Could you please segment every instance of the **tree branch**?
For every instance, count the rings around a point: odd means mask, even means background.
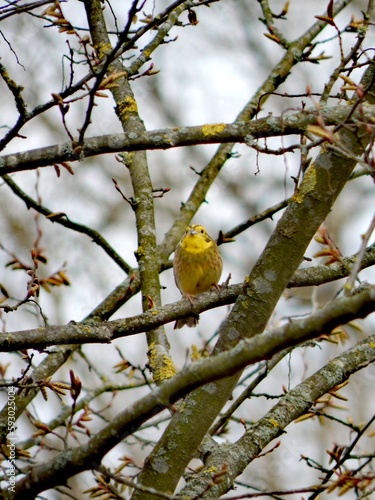
[[[246,282],[228,286],[223,286],[218,290],[210,291],[195,297],[193,307],[189,301],[184,299],[143,313],[132,317],[111,321],[105,321],[98,324],[93,319],[80,323],[72,322],[66,325],[11,332],[7,332],[0,340],[0,352],[8,352],[32,348],[42,350],[55,345],[78,345],[88,343],[108,343],[118,338],[125,337],[151,330],[165,324],[185,317],[193,311],[198,314],[211,309],[234,303],[240,294],[244,292],[248,284]],[[297,270],[288,286],[290,288],[310,286],[316,286],[346,277],[350,271],[350,267],[356,262],[358,253],[349,257],[343,258],[341,263],[337,262],[328,266],[318,266]],[[362,269],[366,268],[375,264],[375,243],[367,249],[362,262]]]
[[[91,468],[93,463],[99,463],[102,457],[119,442],[136,431],[142,423],[169,406],[192,390],[210,381],[214,381],[233,374],[248,365],[270,357],[285,348],[313,338],[355,318],[364,317],[375,309],[375,287],[369,287],[352,297],[335,300],[309,318],[289,323],[264,335],[260,335],[241,341],[233,348],[214,357],[202,360],[190,365],[120,413],[116,417],[85,444],[59,453],[54,459],[37,466],[17,483],[13,500],[22,499],[25,491],[31,496],[65,482],[71,476]],[[277,426],[264,425],[269,419],[262,419],[263,442],[257,446],[255,455],[259,453],[262,447],[279,434],[280,430],[293,420],[305,412],[317,398],[342,381],[347,379],[349,375],[375,360],[375,336],[372,336],[337,358],[324,368],[319,378],[326,383],[312,383],[310,378],[304,384],[302,393],[306,391],[305,386],[310,387],[311,392],[309,398],[296,398],[295,392],[288,395],[279,405],[287,408],[282,412],[275,413],[281,421]],[[236,447],[243,446],[240,439]],[[325,373],[331,374],[328,382]],[[237,466],[243,466],[243,459]],[[294,408],[290,401],[297,403]],[[350,361],[355,357],[355,363]]]
[[[263,252],[247,280],[248,286],[238,298],[228,317],[222,326],[213,355],[229,349],[241,339],[251,337],[263,331],[280,297],[302,260],[307,247],[318,228],[324,220],[354,169],[356,161],[341,153],[322,148],[315,162],[310,165],[296,194],[278,223]],[[217,415],[231,394],[240,376],[240,372],[234,375],[210,384],[209,388],[201,387],[189,395],[184,402],[184,412],[174,414],[168,427],[149,456],[139,477],[139,481],[147,486],[154,484],[161,490],[174,490],[183,472],[205,436]],[[371,138],[365,127],[356,133],[345,127],[340,132],[340,139],[354,155],[360,156]],[[374,103],[375,68],[372,61],[365,72],[361,81],[364,90],[363,94],[370,104]],[[161,455],[165,461],[163,472],[158,468],[157,463]],[[172,446],[177,439],[179,443],[178,450]],[[296,47],[291,44],[294,59]],[[132,500],[138,500],[137,492]],[[152,498],[146,495],[142,500]]]
[[[136,202],[133,207],[137,227],[138,245],[136,255],[138,263],[142,296],[142,307],[144,311],[161,306],[160,286],[154,210],[153,187],[148,168],[146,151],[137,151],[132,155],[128,155],[127,160],[124,164],[129,172]],[[116,103],[118,117],[125,132],[131,135],[137,136],[145,133],[145,127],[139,115],[135,97],[126,74],[126,69],[119,58],[108,64],[108,74],[124,74],[117,81],[117,85],[111,88],[111,92]],[[149,347],[149,364],[153,374],[154,380],[158,382],[167,376],[172,376],[175,371],[170,355],[170,347],[162,325],[156,329],[148,330],[147,339]],[[104,18],[100,0],[84,0],[88,20],[93,41],[99,55],[103,58],[112,49]],[[131,23],[134,13],[131,9],[129,13],[129,23]],[[177,12],[174,18],[174,24],[178,20]],[[178,0],[175,4],[183,3]]]
[[[353,374],[375,361],[375,335],[364,340],[334,359],[283,397],[268,413],[253,425],[249,427],[245,434],[235,443],[221,445],[208,457],[202,470],[190,478],[188,483],[177,496],[183,498],[219,498],[230,489],[234,481],[271,441],[280,436],[285,428],[297,418],[306,413],[313,403],[336,386],[346,381]],[[219,481],[214,481],[215,475],[221,472]]]
[[[352,115],[352,106],[322,106],[318,112],[316,108],[311,108],[301,111],[276,117],[270,116],[249,122],[240,121],[233,123],[217,123],[186,127],[182,126],[151,131],[138,131],[130,133],[105,135],[85,139],[77,156],[76,146],[70,142],[7,155],[0,156],[0,175],[9,174],[19,171],[30,170],[69,161],[80,161],[85,158],[103,154],[135,151],[167,149],[195,145],[237,143],[246,143],[256,139],[305,133],[307,126],[317,124],[318,119],[323,119],[326,126],[345,124],[360,125],[370,120],[375,112],[375,106],[363,104],[363,111],[356,109]]]
[[[37,202],[25,193],[8,175],[3,175],[3,180],[20,199],[24,201],[28,209],[32,208],[37,212],[42,214],[53,223],[57,223],[65,227],[88,236],[99,246],[103,249],[112,260],[126,273],[131,273],[133,270],[109,244],[103,237],[102,235],[95,230],[91,228],[70,220],[66,214],[55,214],[46,207]]]

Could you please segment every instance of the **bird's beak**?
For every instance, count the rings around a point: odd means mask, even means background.
[[[190,229],[188,234],[193,235],[198,234],[198,232],[193,228]]]

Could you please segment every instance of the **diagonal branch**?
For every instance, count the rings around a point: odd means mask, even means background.
[[[285,211],[251,273],[246,279],[248,286],[238,298],[228,317],[221,328],[214,355],[231,348],[242,338],[248,338],[263,332],[279,299],[302,260],[307,247],[317,230],[328,214],[336,199],[348,180],[356,164],[355,160],[342,153],[322,148],[315,162],[309,166],[298,192]],[[161,490],[174,490],[182,474],[219,412],[230,396],[241,373],[234,375],[210,384],[209,388],[201,387],[192,393],[184,400],[184,412],[174,414],[168,427],[149,456],[139,477],[139,481],[147,486],[154,484]],[[348,128],[343,128],[340,133],[340,141],[356,156],[360,156],[369,142],[371,134],[365,128],[353,134]],[[361,81],[364,91],[365,99],[373,105],[374,101],[373,93],[375,86],[375,65],[371,61]],[[158,467],[158,459],[161,455],[166,463],[162,472]],[[173,444],[177,439],[180,444],[178,451],[173,452]],[[137,492],[133,494],[133,499],[138,500]]]
[[[85,444],[76,448],[63,451],[53,459],[36,467],[17,483],[14,500],[22,498],[26,490],[31,498],[44,490],[64,483],[69,477],[92,467],[93,463],[98,463],[105,454],[122,440],[136,431],[140,425],[172,404],[187,393],[205,383],[231,375],[248,365],[269,357],[286,348],[320,335],[322,331],[330,331],[337,326],[358,317],[364,317],[375,309],[375,287],[369,287],[356,295],[335,300],[309,318],[287,324],[270,332],[266,335],[260,335],[242,341],[230,350],[213,357],[199,361],[187,367],[117,415],[112,421]],[[325,383],[313,384],[312,377],[303,384],[312,390],[309,398],[297,399],[296,389],[287,395],[279,404],[287,409],[282,413],[276,413],[281,420],[279,425],[266,427],[274,429],[265,434],[264,445],[277,436],[282,428],[306,411],[315,399],[324,394],[337,384],[345,380],[353,373],[375,360],[375,337],[370,337],[334,360],[316,375]],[[244,460],[248,458],[248,452],[236,467],[243,466]],[[256,454],[260,452],[261,447],[258,442]],[[330,378],[326,377],[324,373],[331,373]],[[247,439],[251,439],[252,434],[248,433]],[[236,446],[242,446],[241,439]],[[60,473],[56,474],[57,466]],[[350,361],[355,357],[355,363]],[[294,406],[290,401],[296,402]],[[10,497],[4,496],[5,500]]]
[[[59,224],[65,227],[86,235],[90,237],[94,242],[104,250],[107,254],[124,272],[128,274],[132,272],[133,268],[123,260],[119,254],[115,251],[103,237],[102,235],[95,230],[91,228],[70,220],[65,214],[55,214],[46,207],[38,203],[24,192],[8,175],[3,175],[3,180],[20,199],[24,201],[28,209],[31,208],[45,216],[51,221]]]
[[[230,489],[234,481],[271,441],[280,436],[288,425],[307,411],[315,401],[336,386],[346,381],[354,373],[375,361],[375,337],[371,336],[334,359],[306,380],[293,389],[287,394],[265,415],[247,430],[245,434],[234,444],[224,445],[217,448],[208,458],[203,469],[197,474],[191,477],[188,484],[177,496],[183,498],[219,498]],[[221,472],[219,481],[214,480],[219,470]],[[222,469],[225,463],[225,470]]]

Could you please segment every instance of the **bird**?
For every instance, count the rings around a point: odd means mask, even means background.
[[[176,248],[174,256],[173,267],[175,282],[182,295],[186,297],[192,302],[192,298],[208,290],[212,287],[218,288],[218,283],[220,279],[223,265],[219,249],[216,243],[208,234],[205,228],[201,225],[196,224],[188,226],[182,238]],[[197,326],[199,315],[195,315],[175,321],[174,329],[181,329],[185,324],[189,327]]]

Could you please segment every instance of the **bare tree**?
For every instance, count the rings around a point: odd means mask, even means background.
[[[375,285],[371,285],[375,248],[371,241],[375,220],[371,212],[374,168],[375,67],[373,53],[373,0],[358,2],[349,0],[292,2],[237,0],[199,0],[108,2],[93,0],[57,2],[4,2],[0,9],[2,46],[1,75],[1,188],[0,263],[3,269],[0,287],[1,351],[1,498],[219,498],[231,491],[229,498],[322,498],[346,494],[349,498],[369,498],[375,490],[373,439],[375,407],[371,399],[375,338],[370,331],[375,302]],[[221,285],[194,297],[181,298],[173,282],[171,255],[192,220],[205,225],[220,247],[225,265]],[[172,330],[173,322],[193,314],[201,319],[196,329]]]

